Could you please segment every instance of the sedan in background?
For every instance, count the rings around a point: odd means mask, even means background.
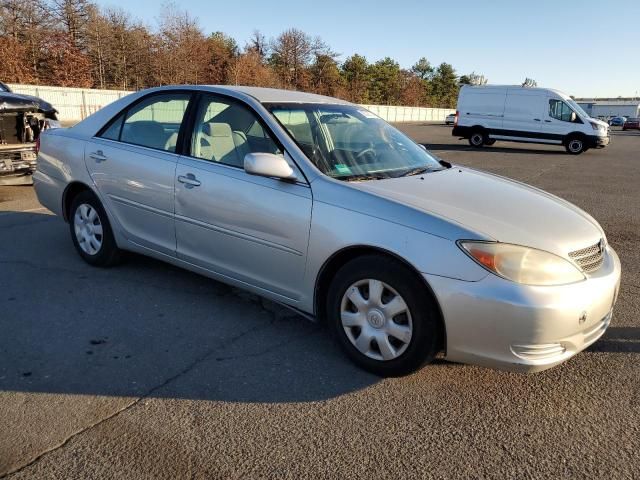
[[[445,124],[448,125],[452,125],[455,123],[455,119],[456,115],[455,113],[450,113],[452,114],[448,114],[445,119]]]
[[[625,117],[614,117],[609,120],[609,125],[612,126],[623,126],[625,121],[628,119]]]
[[[71,240],[81,259],[96,267],[116,265],[123,250],[138,252],[250,291],[291,307],[306,317],[325,321],[346,354],[361,367],[384,377],[406,374],[433,360],[440,350],[449,360],[519,371],[540,371],[561,363],[595,342],[609,326],[620,283],[620,262],[597,221],[567,201],[516,181],[443,161],[363,107],[338,99],[292,91],[247,87],[185,86],[156,88],[134,93],[111,104],[71,128],[43,132],[34,184],[40,202],[68,223]]]
[[[622,127],[622,130],[640,130],[640,118],[628,118],[624,123]]]

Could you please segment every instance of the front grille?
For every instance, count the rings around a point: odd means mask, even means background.
[[[598,270],[602,265],[604,261],[604,242],[603,240],[593,245],[580,250],[577,250],[569,253],[569,257],[580,267],[583,272],[588,273],[592,273]]]

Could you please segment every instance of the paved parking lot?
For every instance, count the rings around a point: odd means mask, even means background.
[[[83,263],[73,249],[66,224],[39,208],[31,187],[0,187],[0,477],[19,478],[482,478],[637,478],[640,471],[640,133],[615,132],[611,147],[574,157],[555,147],[499,143],[478,151],[450,136],[450,126],[407,125],[401,128],[445,159],[521,180],[562,196],[588,211],[603,225],[623,264],[622,286],[612,325],[603,339],[562,366],[543,373],[526,376],[438,361],[409,377],[382,380],[356,369],[332,343],[326,331],[274,304],[216,282],[149,259],[133,256],[123,265],[109,270],[94,269]]]

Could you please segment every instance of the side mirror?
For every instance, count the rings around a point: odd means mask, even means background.
[[[294,171],[282,155],[267,153],[249,153],[245,155],[244,162],[244,169],[247,173],[260,176],[269,177],[273,177],[285,180],[295,181],[297,178]]]
[[[577,119],[577,115],[576,112],[572,112],[571,115],[571,122],[574,122],[575,123]]]

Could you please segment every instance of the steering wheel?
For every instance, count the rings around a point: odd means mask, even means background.
[[[367,147],[355,155],[355,159],[359,160],[361,158],[367,154],[371,154],[374,157],[378,156],[377,155],[375,149],[372,147]]]

